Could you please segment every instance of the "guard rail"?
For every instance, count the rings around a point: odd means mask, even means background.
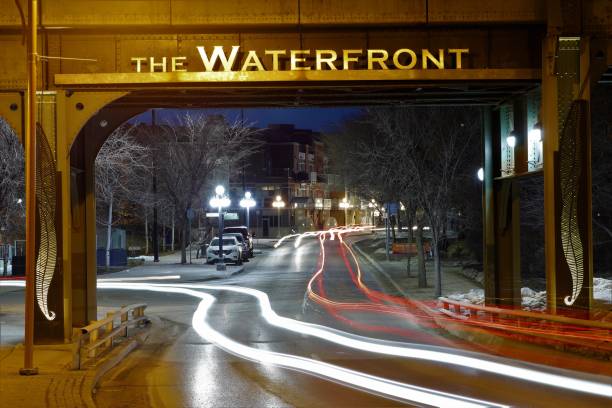
[[[94,359],[101,354],[112,348],[117,337],[128,337],[128,329],[140,326],[149,321],[144,314],[147,305],[143,303],[126,306],[124,306],[119,310],[106,313],[106,318],[93,322],[89,325],[77,330],[76,334],[77,338],[75,342],[76,346],[73,362],[73,369],[80,369],[84,364],[86,360]]]

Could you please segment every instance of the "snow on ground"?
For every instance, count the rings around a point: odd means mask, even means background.
[[[522,308],[526,310],[543,311],[546,307],[546,291],[536,291],[526,287],[521,288],[522,304]],[[612,280],[603,278],[593,278],[593,295],[594,299],[607,303],[612,303]],[[480,305],[484,304],[484,289],[472,289],[466,293],[456,293],[446,296],[450,299],[463,302]]]
[[[603,278],[593,278],[593,295],[594,299],[607,303],[612,303],[612,280]]]
[[[154,258],[153,256],[149,256],[141,255],[142,256],[133,257],[129,257],[128,260],[136,260],[140,259],[144,261],[145,262],[153,262]]]

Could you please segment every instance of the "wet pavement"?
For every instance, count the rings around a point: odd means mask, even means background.
[[[143,291],[132,292],[132,296],[149,303],[148,313],[157,317],[155,335],[101,382],[95,397],[99,407],[136,406],[241,407],[361,407],[416,406],[428,405],[427,398],[415,404],[375,395],[375,390],[364,392],[349,381],[340,379],[331,380],[323,371],[309,374],[280,367],[273,363],[261,364],[227,352],[206,340],[194,330],[192,318],[200,299],[180,294]],[[606,406],[607,399],[498,375],[442,362],[397,357],[359,350],[273,326],[262,317],[260,306],[252,295],[207,287],[196,289],[216,297],[205,318],[211,328],[226,338],[256,350],[306,358],[401,383],[482,401],[481,406],[565,406],[569,403],[576,406]],[[459,349],[467,346],[430,327],[418,327],[419,320],[412,321],[403,315],[374,312],[357,308],[343,309],[341,305],[368,303],[368,295],[358,289],[349,270],[357,270],[353,260],[340,250],[338,242],[326,241],[324,245],[326,256],[320,285],[316,280],[311,286],[316,294],[325,293],[325,298],[334,302],[333,307],[313,301],[307,289],[314,273],[322,268],[319,241],[312,237],[295,250],[291,242],[274,250],[266,250],[249,263],[242,273],[226,279],[203,283],[210,286],[227,285],[257,289],[267,294],[273,310],[280,316],[393,342],[382,343],[403,347],[407,341]],[[100,289],[100,304],[115,303],[125,295],[115,289]],[[371,290],[382,290],[367,265],[362,265],[362,283]],[[522,368],[540,368],[519,363]],[[431,405],[437,405],[432,396]]]
[[[480,347],[455,338],[435,325],[426,312],[411,303],[385,297],[389,287],[371,266],[362,262],[336,239],[320,241],[312,236],[295,249],[291,240],[276,249],[264,249],[236,275],[212,280],[195,265],[184,267],[166,264],[124,273],[100,276],[97,302],[102,310],[123,304],[145,302],[153,325],[148,340],[101,380],[94,396],[96,406],[103,407],[379,407],[404,406],[529,406],[540,407],[583,406],[608,406],[612,390],[609,385],[610,368],[603,362],[587,361],[600,368],[600,376],[561,370],[478,353]],[[3,307],[6,300],[19,301],[20,291],[1,287]],[[536,349],[531,353],[548,353],[555,359],[553,352]],[[595,394],[583,391],[595,383]],[[270,301],[270,310],[265,309],[265,294]],[[172,277],[164,280],[154,279],[159,276]]]

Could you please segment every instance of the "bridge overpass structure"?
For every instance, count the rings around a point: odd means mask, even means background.
[[[309,0],[104,0],[40,0],[35,3],[39,18],[36,24],[36,132],[38,173],[37,216],[28,218],[29,225],[36,224],[36,342],[70,342],[74,327],[84,326],[96,318],[96,241],[94,159],[107,137],[125,121],[151,108],[334,106],[361,105],[482,105],[484,178],[483,185],[485,296],[489,305],[520,306],[520,208],[518,179],[543,173],[546,274],[549,312],[588,318],[591,312],[593,271],[591,218],[590,89],[609,74],[612,61],[612,7],[607,0],[487,0],[337,0],[331,1]],[[28,11],[24,2],[0,0],[0,114],[23,140],[28,133]],[[529,137],[533,129],[540,129],[542,143]],[[506,141],[510,132],[516,138],[513,147]]]

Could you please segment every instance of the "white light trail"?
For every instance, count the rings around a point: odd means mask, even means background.
[[[299,236],[302,234],[292,234],[284,236],[277,241],[274,245],[274,246],[272,247],[277,248],[286,240],[290,238]]]
[[[255,297],[259,303],[262,317],[271,325],[301,334],[305,334],[347,347],[364,351],[407,358],[424,360],[460,366],[479,370],[528,382],[538,383],[543,385],[612,398],[612,386],[606,382],[599,382],[580,379],[529,368],[512,365],[501,361],[491,361],[494,357],[488,355],[486,359],[476,353],[468,355],[457,354],[454,350],[442,347],[402,343],[398,346],[385,341],[351,334],[336,329],[309,323],[302,322],[277,315],[272,308],[267,294],[258,290],[244,287],[220,285],[194,284],[179,284],[171,285],[159,284],[99,282],[99,288],[141,290],[181,293],[204,299],[206,294],[188,289],[223,290],[245,294]],[[0,281],[0,286],[25,287],[25,281]]]
[[[133,277],[129,277],[107,278],[99,278],[97,282],[124,282],[139,281],[162,280],[180,280],[181,276],[179,275],[168,275],[166,276],[153,276]]]
[[[373,229],[371,226],[356,226],[354,227],[333,227],[327,230],[311,231],[306,232],[299,234],[290,234],[282,237],[274,244],[274,248],[278,248],[285,240],[295,237],[297,237],[293,247],[297,248],[299,246],[302,239],[309,236],[317,236],[321,235],[330,234],[330,239],[334,241],[334,234],[353,232],[361,232]]]
[[[608,384],[578,379],[527,368],[489,360],[476,355],[470,356],[457,354],[454,350],[436,346],[428,346],[401,342],[401,346],[390,345],[380,340],[351,334],[331,328],[314,324],[302,322],[278,315],[272,308],[268,297],[266,293],[250,288],[218,285],[193,284],[188,287],[211,290],[225,290],[250,295],[256,298],[260,305],[262,317],[271,325],[298,333],[308,335],[351,348],[363,351],[414,359],[418,359],[456,365],[479,370],[524,381],[533,382],[574,391],[579,391],[602,396],[612,397],[612,387]]]
[[[208,341],[228,352],[238,356],[258,363],[278,366],[303,372],[339,383],[377,395],[406,402],[414,402],[427,405],[462,408],[483,407],[507,407],[507,406],[486,401],[474,399],[442,392],[399,382],[363,373],[327,363],[303,357],[253,348],[234,341],[215,330],[207,323],[207,312],[216,299],[212,295],[180,287],[170,287],[161,285],[133,284],[120,285],[111,283],[103,283],[106,288],[156,291],[163,292],[180,293],[202,299],[192,319],[192,325],[198,334]]]

